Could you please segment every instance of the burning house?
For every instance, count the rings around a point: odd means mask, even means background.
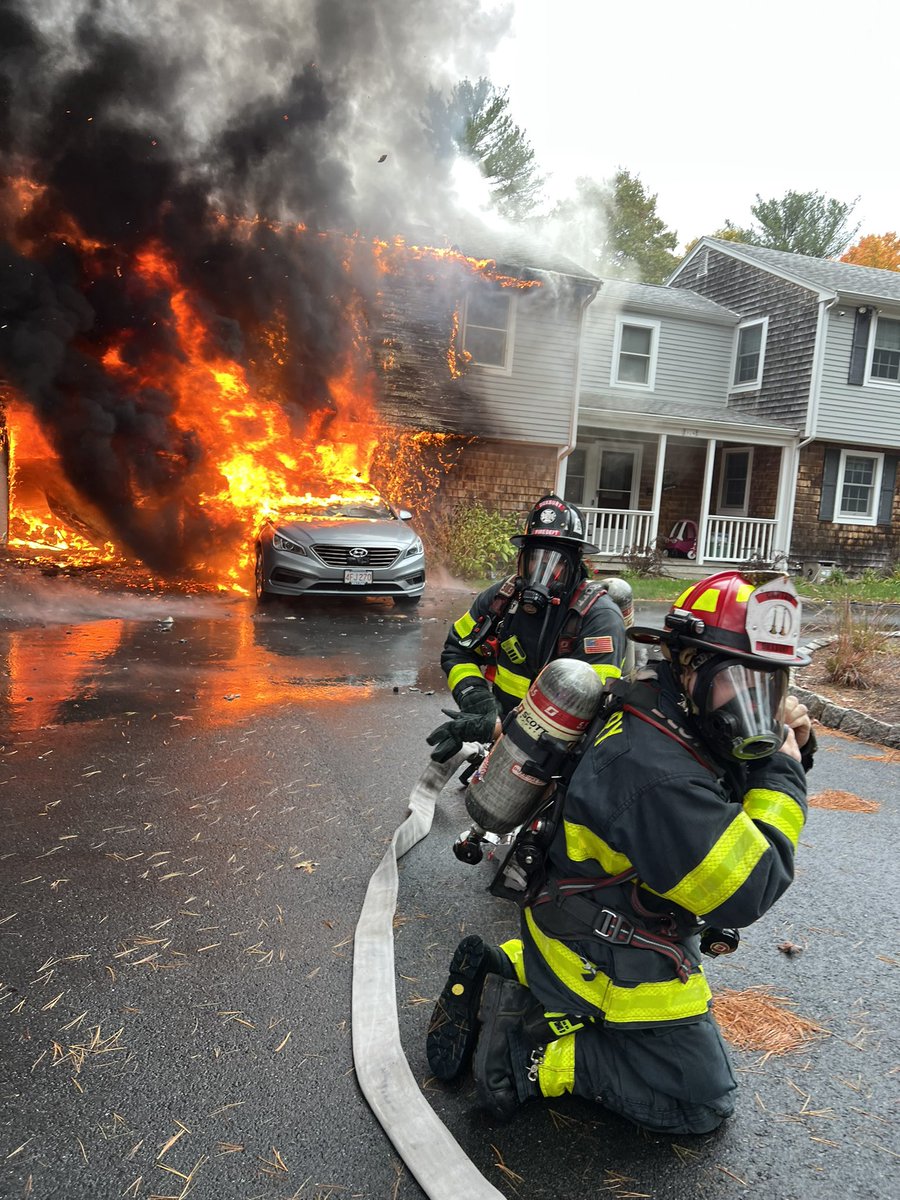
[[[140,561],[158,577],[198,576],[244,587],[249,542],[258,521],[301,501],[378,487],[388,498],[419,510],[474,497],[515,508],[552,484],[575,423],[578,347],[582,312],[598,284],[572,264],[486,241],[483,232],[459,239],[450,168],[431,148],[420,117],[426,91],[460,52],[459,20],[431,4],[416,7],[383,5],[267,3],[254,15],[228,0],[210,8],[181,4],[178,29],[131,0],[76,6],[62,20],[52,4],[4,0],[0,13],[2,283],[0,287],[0,381],[9,481],[9,546],[44,557]],[[471,2],[472,27],[487,33],[487,17]],[[413,61],[425,63],[422,79],[408,74]]]

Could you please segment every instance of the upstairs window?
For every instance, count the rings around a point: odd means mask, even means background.
[[[738,329],[731,390],[748,390],[757,389],[761,385],[765,352],[768,318],[745,322]]]
[[[839,523],[865,524],[874,525],[877,521],[877,511],[884,455],[845,450],[841,454],[837,486],[837,502],[834,520]]]
[[[620,318],[617,322],[611,384],[620,386],[650,389],[654,388],[659,326],[659,322]]]
[[[511,369],[514,319],[513,295],[506,291],[477,290],[469,294],[466,304],[462,344],[464,350],[470,354],[472,362],[484,366],[498,369],[509,373]]]
[[[872,340],[872,351],[869,375],[871,380],[900,381],[900,320],[878,316],[874,336]]]

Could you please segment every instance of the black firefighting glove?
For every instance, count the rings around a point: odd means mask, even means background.
[[[453,698],[461,713],[492,714],[495,719],[500,715],[500,707],[487,683],[480,680],[473,682],[467,679],[453,688]]]
[[[451,719],[434,730],[426,739],[427,744],[434,747],[431,756],[432,760],[439,763],[445,762],[461,749],[465,742],[487,743],[492,740],[498,714],[496,704],[490,713],[461,712],[457,710],[441,709]]]

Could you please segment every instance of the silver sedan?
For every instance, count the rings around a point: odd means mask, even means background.
[[[352,595],[391,597],[396,605],[417,605],[423,593],[425,582],[425,560],[422,540],[408,524],[412,514],[374,498],[338,500],[294,512],[289,519],[268,519],[257,534],[255,549],[255,590],[258,603],[264,603],[274,596],[345,596]]]

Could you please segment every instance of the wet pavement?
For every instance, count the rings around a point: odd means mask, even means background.
[[[468,605],[467,591],[434,588],[412,613],[381,601],[276,605],[258,615],[248,604],[201,598],[98,595],[67,580],[47,580],[22,603],[3,606],[0,645],[4,724],[0,754],[0,1195],[41,1197],[370,1198],[422,1197],[359,1093],[353,1074],[349,1020],[353,933],[367,885],[426,760],[424,740],[448,700],[437,662],[446,627]],[[792,1056],[735,1052],[742,1087],[737,1117],[712,1138],[672,1140],[647,1137],[590,1105],[568,1099],[529,1108],[504,1128],[474,1110],[471,1083],[445,1089],[428,1080],[423,1034],[452,949],[465,930],[501,939],[514,931],[514,909],[484,893],[491,868],[457,863],[449,844],[467,821],[461,792],[447,788],[430,837],[402,859],[396,937],[401,1035],[413,1072],[440,1116],[493,1185],[509,1197],[739,1197],[751,1191],[782,1198],[897,1194],[897,898],[883,880],[894,878],[900,763],[881,748],[825,734],[810,790],[843,789],[876,802],[875,812],[813,810],[802,840],[797,883],[772,913],[746,933],[739,954],[707,967],[713,989],[770,985],[829,1035]],[[787,940],[803,949],[789,958],[776,947]]]

